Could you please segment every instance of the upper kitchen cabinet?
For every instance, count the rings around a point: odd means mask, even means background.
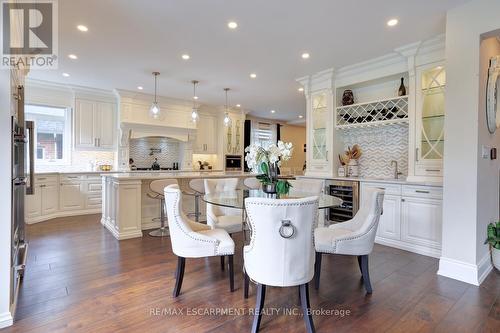
[[[245,115],[237,113],[228,113],[231,120],[228,126],[225,126],[224,145],[224,153],[227,155],[243,155],[245,147],[244,146],[244,129]]]
[[[311,176],[311,175],[328,177],[333,176],[332,146],[334,141],[333,136],[333,68],[313,75],[298,79],[297,80],[304,88],[306,100],[306,168],[306,175]]]
[[[75,103],[74,130],[74,139],[75,149],[88,150],[113,150],[115,145],[116,112],[115,111],[116,108],[114,103],[106,101],[101,101],[83,98],[76,98]]]
[[[415,138],[415,176],[432,177],[442,177],[442,163],[444,151],[444,132],[445,110],[445,94],[446,78],[445,69],[443,63],[434,63],[424,66],[418,67],[416,73],[416,105]]]
[[[216,139],[217,131],[217,117],[210,115],[200,114],[199,119],[197,123],[196,141],[192,151],[196,154],[217,154],[217,143]]]

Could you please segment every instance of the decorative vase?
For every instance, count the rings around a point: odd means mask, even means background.
[[[354,104],[354,100],[353,91],[349,89],[343,92],[342,99],[342,105],[345,106]]]
[[[262,186],[263,193],[264,192],[268,194],[276,194],[276,183],[272,183],[270,184],[266,184]]]
[[[347,174],[348,177],[358,177],[359,175],[359,168],[358,161],[354,159],[353,159],[349,161],[347,168],[348,169]]]
[[[263,184],[262,188],[265,193],[271,194],[275,194],[277,193],[276,188],[276,184],[278,180],[278,169],[276,163],[269,163],[268,166],[267,175],[270,181],[271,182],[267,184]]]
[[[494,267],[498,270],[500,270],[500,250],[492,247],[491,252],[492,250],[492,262]]]
[[[338,176],[341,177],[345,177],[346,175],[346,167],[344,166],[339,166],[338,171]]]
[[[402,76],[401,81],[401,82],[398,92],[398,96],[405,96],[407,94],[405,85],[404,84],[404,79]]]

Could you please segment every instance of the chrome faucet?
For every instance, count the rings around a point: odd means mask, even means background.
[[[398,179],[401,174],[402,176],[402,173],[398,171],[398,162],[395,160],[391,160],[390,164],[392,168],[393,165],[394,167],[394,179]]]

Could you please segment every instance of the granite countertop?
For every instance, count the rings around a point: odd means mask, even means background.
[[[192,172],[203,173],[220,172],[224,172],[221,170],[208,170],[202,171],[170,170],[152,170],[144,171],[140,170],[124,171],[97,171],[75,170],[55,170],[53,171],[35,171],[35,175],[46,175],[69,174],[104,174],[102,175],[111,174],[120,174],[125,173],[129,174],[142,173],[177,173]]]
[[[297,176],[297,178],[310,178],[331,180],[346,181],[371,182],[380,183],[384,183],[406,185],[431,186],[441,187],[443,186],[442,182],[436,181],[410,181],[405,178],[396,179],[390,178],[374,178],[366,177],[368,178],[356,177],[330,177],[308,176]]]
[[[190,171],[168,172],[158,172],[142,171],[140,172],[130,172],[116,173],[112,172],[108,173],[104,173],[101,175],[108,177],[119,180],[142,180],[159,179],[157,178],[165,179],[172,178],[176,179],[187,178],[191,179],[196,178],[214,178],[237,177],[246,177],[255,176],[255,174],[247,172],[243,172],[235,171],[231,172],[217,171]]]

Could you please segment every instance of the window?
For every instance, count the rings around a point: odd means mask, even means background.
[[[35,125],[35,136],[36,158],[37,164],[47,164],[56,165],[69,164],[70,158],[71,133],[70,108],[65,108],[34,105],[25,105],[25,116],[26,120],[34,121]]]
[[[260,145],[262,147],[266,147],[271,144],[276,143],[276,125],[264,122],[256,121],[252,121],[252,139],[253,143]]]

